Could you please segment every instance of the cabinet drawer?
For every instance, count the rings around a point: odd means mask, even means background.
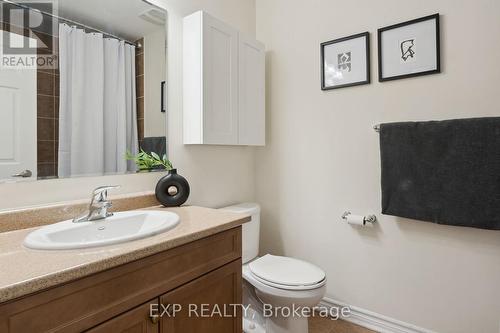
[[[78,332],[88,329],[188,282],[204,274],[241,257],[241,226],[179,247],[114,268],[32,295],[0,305],[0,332]]]
[[[152,319],[150,315],[150,308],[152,303],[158,305],[158,301],[156,298],[155,300],[144,304],[136,308],[126,312],[86,332],[91,333],[159,333],[159,322]]]

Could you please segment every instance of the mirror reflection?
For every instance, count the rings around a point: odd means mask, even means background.
[[[14,3],[0,0],[2,8],[1,24],[2,34],[2,65],[0,69],[0,140],[0,181],[7,181],[105,175],[164,169],[167,151],[166,138],[165,96],[166,64],[166,13],[142,0],[116,0],[112,1],[86,0],[61,0],[55,1]],[[145,164],[141,162],[141,151],[145,151],[152,162]]]

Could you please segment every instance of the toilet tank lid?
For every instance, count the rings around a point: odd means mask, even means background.
[[[260,212],[260,205],[256,203],[241,203],[236,205],[228,206],[223,208],[219,208],[222,210],[231,212],[236,213],[241,213],[251,215],[259,214]]]

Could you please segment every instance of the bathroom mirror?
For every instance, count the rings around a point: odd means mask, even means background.
[[[166,12],[142,0],[108,0],[8,1],[0,0],[1,11],[0,24],[2,35],[0,42],[2,60],[0,70],[0,182],[120,174],[163,170],[161,163],[147,163],[139,168],[133,157],[143,150],[161,160],[167,156],[165,95],[166,67]]]

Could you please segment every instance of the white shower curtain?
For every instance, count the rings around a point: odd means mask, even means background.
[[[135,163],[125,160],[125,152],[128,150],[134,154],[138,152],[138,142],[136,112],[135,65],[135,47],[116,39],[104,38],[102,34],[94,33],[87,33],[81,29],[62,24],[59,28],[60,105],[59,110],[59,143],[58,176],[64,177],[123,173],[136,170]]]

